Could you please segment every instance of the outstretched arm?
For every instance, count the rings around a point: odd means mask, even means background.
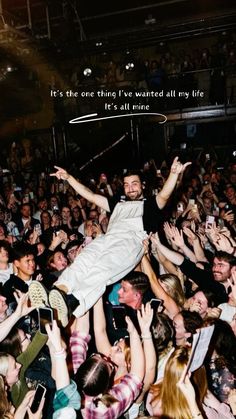
[[[78,181],[72,176],[64,169],[57,166],[53,166],[57,169],[57,171],[51,174],[50,175],[50,176],[54,176],[58,179],[67,180],[67,181],[74,189],[77,193],[90,202],[95,204],[99,207],[107,211],[111,211],[110,210],[107,198],[101,195],[97,194],[96,194],[89,189]]]
[[[178,159],[178,157],[176,157],[173,162],[170,171],[170,173],[162,189],[158,194],[156,198],[156,200],[157,204],[160,209],[164,208],[174,189],[176,185],[179,175],[184,172],[185,168],[191,164],[191,162],[186,162],[188,163],[182,164]]]
[[[179,309],[173,298],[168,295],[164,289],[160,284],[157,279],[157,278],[147,257],[144,255],[141,262],[142,271],[148,276],[150,282],[151,288],[156,297],[162,300],[165,308],[167,311],[168,316],[172,319],[179,311]]]
[[[163,254],[163,256],[173,263],[178,266],[182,264],[184,260],[185,259],[183,255],[179,253],[169,249],[160,242],[158,234],[157,233],[151,236],[151,240],[154,245],[157,249],[159,251]]]
[[[108,339],[106,328],[106,322],[103,305],[103,301],[102,296],[93,307],[94,323],[94,328],[95,342],[97,350],[97,351],[102,353],[108,356],[110,355],[111,347],[111,345]]]

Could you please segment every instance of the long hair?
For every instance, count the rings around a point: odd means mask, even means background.
[[[177,384],[188,361],[189,355],[189,350],[184,347],[180,347],[173,352],[166,364],[164,376],[163,380],[161,384],[153,385],[151,387],[151,392],[153,396],[152,401],[153,402],[161,400],[162,410],[162,417],[168,419],[172,418],[177,419],[191,419],[192,415],[189,406],[185,397],[177,385]],[[204,371],[197,374],[193,383],[197,386],[198,396],[198,400],[202,401],[206,393],[207,388],[206,375]]]
[[[7,397],[7,392],[6,392],[4,379],[0,374],[0,418],[3,419],[14,419],[12,414],[10,413],[11,405]]]
[[[5,352],[0,352],[0,376],[5,377],[7,374],[9,366],[9,355]]]
[[[179,279],[176,275],[172,274],[162,274],[164,275],[160,275],[160,282],[165,285],[167,294],[171,296],[178,306],[182,308],[184,304],[185,300],[185,296]]]
[[[109,406],[113,403],[117,401],[113,396],[107,393],[112,386],[114,382],[115,369],[111,372],[107,363],[102,357],[90,356],[81,365],[77,371],[75,377],[75,381],[80,392],[82,394],[95,397],[102,394],[102,396],[93,400],[95,404],[101,401],[107,406]]]
[[[14,326],[6,337],[0,344],[0,350],[1,352],[5,352],[11,355],[15,358],[16,358],[22,353],[22,349],[21,340],[18,331],[18,329]]]
[[[218,356],[215,361],[217,367],[220,368],[227,367],[232,374],[236,375],[236,338],[234,334],[230,325],[226,322],[222,320],[218,319],[214,322],[215,326],[211,342],[211,346],[216,352]]]

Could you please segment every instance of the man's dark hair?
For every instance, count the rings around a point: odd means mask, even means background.
[[[218,260],[222,260],[229,263],[231,267],[236,266],[236,257],[233,257],[235,256],[229,254],[229,253],[223,251],[219,251],[215,253],[215,258],[220,259]]]
[[[28,244],[23,242],[19,242],[14,245],[12,255],[12,260],[19,260],[24,257],[30,255],[36,256],[34,250],[31,245]]]
[[[142,295],[144,295],[146,291],[150,289],[150,285],[148,276],[142,272],[132,271],[123,278],[124,281],[129,282],[132,287]]]
[[[143,180],[143,175],[141,171],[137,169],[128,169],[126,173],[123,174],[122,178],[123,182],[125,177],[134,176],[138,176],[140,179],[141,183],[142,183],[144,179]]]
[[[21,210],[26,206],[28,206],[30,209],[32,214],[32,206],[29,202],[27,203],[22,203],[20,207],[20,211]]]
[[[198,292],[202,292],[207,300],[208,304],[208,307],[212,308],[217,306],[218,302],[216,297],[214,293],[210,290],[206,289],[202,290],[201,288],[197,288],[193,293],[192,297],[193,296]]]
[[[2,248],[6,251],[7,251],[9,255],[11,248],[11,247],[8,241],[4,240],[0,240],[0,249]]]
[[[192,311],[194,312],[191,312],[187,310],[183,310],[179,313],[182,315],[183,319],[184,326],[187,332],[191,333],[192,335],[195,334],[197,329],[202,327],[203,325],[203,320],[200,315],[199,313]]]

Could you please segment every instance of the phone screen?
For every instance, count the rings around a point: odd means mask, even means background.
[[[206,218],[206,229],[208,229],[212,227],[214,223],[215,219],[215,217],[213,216],[209,216],[209,214]]]
[[[116,330],[117,329],[127,329],[127,324],[125,319],[126,313],[125,307],[117,305],[112,307],[113,317]]]
[[[160,299],[154,299],[154,298],[150,300],[151,308],[155,311],[153,312],[157,312],[158,310],[158,309],[162,303],[163,301]]]
[[[36,390],[34,398],[31,406],[30,409],[32,413],[36,413],[39,407],[40,403],[46,392],[46,388],[40,384],[38,384]]]
[[[50,308],[38,308],[38,315],[39,325],[39,329],[41,333],[47,335],[47,333],[45,327],[46,324],[50,324],[51,326],[53,319],[53,310]]]

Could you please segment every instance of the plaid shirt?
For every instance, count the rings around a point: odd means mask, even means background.
[[[85,401],[84,408],[80,411],[84,419],[114,419],[120,417],[130,406],[138,396],[142,388],[142,381],[135,374],[129,373],[122,378],[119,383],[115,385],[107,392],[119,401],[113,403],[111,406],[107,407],[100,401],[97,406],[94,402],[96,397],[85,396]],[[85,360],[89,341],[90,341],[90,336],[77,332],[73,332],[70,341],[70,345],[74,372],[76,372],[79,367]]]
[[[80,396],[77,390],[77,388],[76,383],[72,380],[71,380],[69,385],[56,391],[53,402],[54,413],[53,418],[54,419],[59,415],[60,411],[60,409],[67,407],[71,407],[77,410],[80,408]]]

